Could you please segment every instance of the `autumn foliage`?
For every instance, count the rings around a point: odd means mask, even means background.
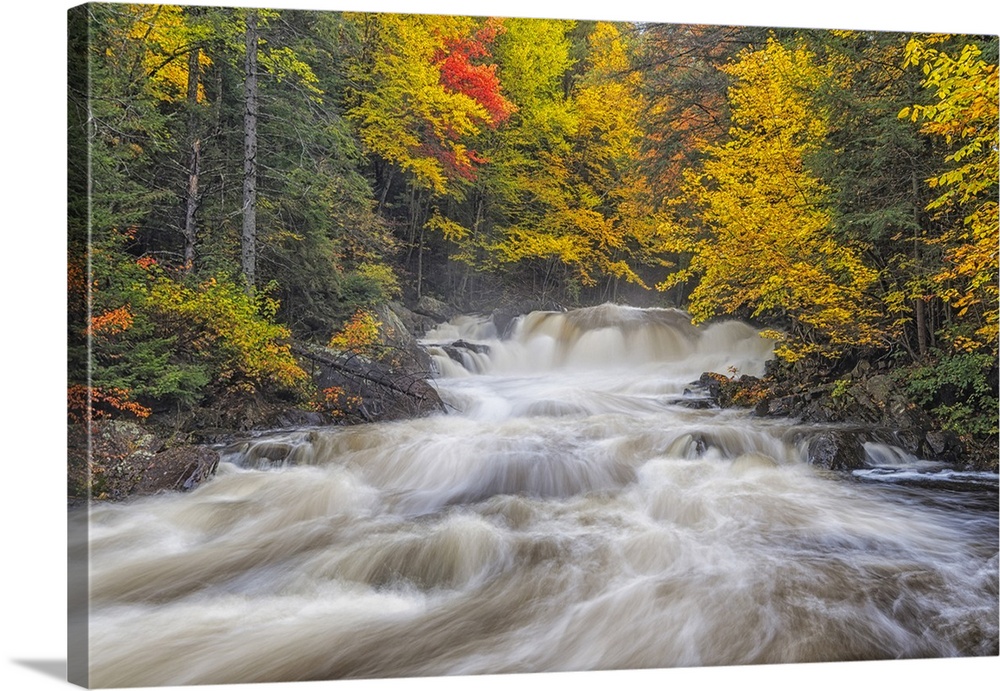
[[[763,49],[742,53],[740,61],[723,68],[737,79],[729,94],[733,124],[725,144],[704,146],[706,157],[702,170],[687,172],[682,196],[673,202],[681,209],[695,208],[694,219],[678,214],[668,229],[663,245],[672,251],[691,254],[687,266],[671,274],[660,286],[663,290],[692,277],[699,279],[690,296],[690,310],[696,321],[743,310],[753,317],[791,320],[791,334],[771,332],[782,341],[777,352],[791,361],[811,353],[834,354],[848,347],[876,345],[879,339],[878,308],[867,294],[878,273],[865,265],[857,248],[836,242],[832,234],[832,214],[828,188],[806,165],[807,157],[821,149],[828,126],[824,112],[810,97],[825,76],[805,47],[790,49],[771,39]]]
[[[344,325],[342,329],[333,335],[328,344],[329,348],[358,354],[375,355],[382,348],[379,338],[381,323],[375,315],[366,310],[358,310]]]
[[[503,28],[502,20],[491,18],[471,36],[453,36],[444,38],[444,47],[436,52],[434,59],[440,70],[440,83],[450,91],[464,94],[474,100],[485,109],[489,126],[495,127],[509,118],[515,107],[503,94],[501,84],[496,72],[497,64],[482,62],[491,58],[489,48]]]
[[[88,31],[78,77],[101,99],[70,91],[73,141],[89,177],[71,191],[73,250],[68,276],[72,414],[135,417],[145,412],[184,409],[232,396],[281,395],[348,405],[338,392],[304,392],[308,378],[290,351],[291,335],[349,353],[382,358],[377,304],[434,294],[485,312],[503,301],[540,298],[568,306],[614,301],[680,307],[700,322],[732,316],[756,322],[786,360],[878,359],[911,374],[920,405],[947,416],[954,429],[987,429],[966,419],[994,399],[998,333],[997,48],[996,37],[697,26],[368,12],[259,11],[259,171],[256,222],[257,289],[248,295],[239,275],[243,124],[247,13],[235,8],[91,3],[84,9]]]
[[[998,134],[998,65],[984,62],[979,46],[967,43],[954,55],[933,46],[934,37],[925,41],[913,39],[906,45],[906,63],[920,67],[924,75],[923,86],[934,94],[934,100],[928,104],[916,104],[901,111],[899,116],[921,123],[921,130],[946,142],[951,148],[944,158],[945,170],[926,181],[937,195],[926,208],[941,217],[946,224],[944,232],[930,242],[944,248],[945,266],[932,277],[939,296],[956,310],[959,320],[975,316],[973,329],[950,328],[949,336],[956,350],[968,352],[985,347],[997,352],[998,328],[997,314],[1000,232],[997,197],[1000,138]]]

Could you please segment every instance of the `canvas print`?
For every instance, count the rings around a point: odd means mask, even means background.
[[[139,4],[91,3],[69,11],[68,407],[69,679],[87,687],[131,687],[998,656],[998,185],[997,36],[613,21]]]

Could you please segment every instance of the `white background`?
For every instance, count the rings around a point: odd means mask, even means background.
[[[75,3],[44,0],[13,0],[0,12],[0,137],[0,187],[4,199],[0,219],[0,431],[0,503],[3,513],[3,545],[0,555],[2,649],[0,653],[0,688],[14,691],[62,688],[65,662],[65,332],[65,52],[66,10]],[[459,14],[597,19],[998,34],[997,11],[990,0],[882,2],[878,0],[806,0],[798,2],[711,0],[696,2],[621,0],[609,3],[557,0],[418,0],[408,3],[397,0],[283,0],[210,3],[194,0],[188,4],[227,4],[337,10],[414,11]],[[618,685],[636,689],[742,687],[796,688],[852,690],[856,688],[943,689],[947,691],[988,688],[1000,677],[1000,658],[829,664],[462,678],[213,686],[199,688],[232,690],[355,689],[359,691],[494,690],[516,685],[526,691],[570,684],[583,690]]]

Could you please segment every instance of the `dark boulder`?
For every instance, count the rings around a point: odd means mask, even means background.
[[[417,341],[414,335],[391,305],[380,305],[375,310],[381,324],[379,331],[379,337],[382,347],[382,351],[378,359],[394,368],[399,369],[411,374],[420,373],[425,374],[431,372],[431,361],[427,352]]]
[[[689,385],[696,391],[701,391],[719,405],[722,394],[723,385],[729,380],[723,375],[711,372],[704,372],[696,382],[693,382]]]
[[[792,394],[776,398],[766,399],[759,402],[754,409],[754,414],[761,417],[796,417],[802,412],[804,404],[804,400],[802,396],[797,394]]]
[[[163,445],[162,439],[134,422],[122,420],[107,420],[94,423],[90,455],[90,480],[91,496],[96,499],[121,500],[133,494],[153,458]]]
[[[957,435],[950,431],[938,430],[932,430],[925,434],[924,441],[927,458],[953,463],[961,461],[965,450],[961,441]]]
[[[458,340],[441,347],[451,360],[465,366],[465,359],[462,354],[465,352],[471,352],[479,354],[489,354],[490,350],[489,346],[482,344],[471,343],[464,340]]]
[[[865,467],[865,461],[866,457],[861,440],[855,432],[834,430],[822,432],[812,437],[807,444],[807,459],[810,464],[830,470],[841,471],[849,471]]]
[[[471,351],[480,354],[490,354],[490,349],[489,345],[473,343],[461,339],[449,344],[454,348],[459,348]]]
[[[399,302],[391,301],[384,306],[384,309],[392,313],[392,317],[387,318],[401,325],[402,329],[415,337],[419,338],[423,336],[438,323],[435,319],[423,314],[418,314],[409,309]]]

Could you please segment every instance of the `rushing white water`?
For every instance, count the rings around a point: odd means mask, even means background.
[[[485,320],[463,317],[426,335],[439,375],[437,386],[451,414],[366,426],[276,432],[226,449],[218,475],[191,492],[94,507],[90,512],[92,685],[119,686],[630,668],[998,654],[997,476],[965,476],[984,489],[966,492],[867,480],[951,477],[954,472],[880,444],[865,447],[872,467],[854,476],[819,471],[804,462],[804,428],[793,421],[758,420],[741,412],[698,408],[687,386],[703,372],[760,374],[773,346],[744,324],[728,323],[695,330],[682,312],[604,306],[568,313],[535,313],[524,318],[506,341]]]

